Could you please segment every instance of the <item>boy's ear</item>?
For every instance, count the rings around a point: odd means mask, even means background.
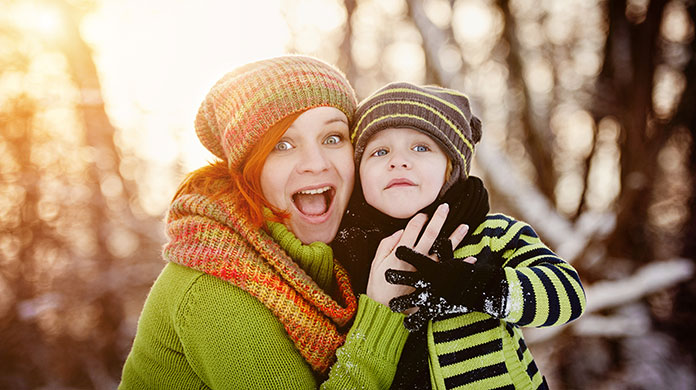
[[[451,160],[448,155],[447,160],[447,164],[445,174],[444,182],[447,183],[449,180],[453,171],[453,165]]]
[[[474,144],[478,143],[480,140],[482,136],[482,124],[480,120],[480,119],[473,115],[469,123],[472,134],[472,139]]]

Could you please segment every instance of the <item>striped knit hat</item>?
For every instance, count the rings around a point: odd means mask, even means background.
[[[303,110],[321,106],[335,107],[341,111],[351,120],[357,103],[354,91],[345,76],[336,68],[316,58],[297,55],[288,55],[264,60],[244,65],[223,76],[212,88],[200,106],[195,122],[196,132],[202,144],[215,155],[227,161],[230,168],[238,168],[244,160],[247,154],[275,123],[287,116]]]
[[[389,84],[374,93],[360,103],[355,114],[355,120],[351,132],[351,140],[355,146],[355,161],[358,168],[368,141],[373,135],[384,129],[406,127],[420,131],[434,138],[448,155],[452,164],[452,173],[442,189],[441,194],[451,187],[454,182],[468,177],[475,144],[479,142],[481,137],[481,121],[472,114],[468,98],[460,92],[436,86],[418,86],[404,82]]]

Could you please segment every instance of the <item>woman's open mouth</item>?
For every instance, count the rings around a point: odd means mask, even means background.
[[[292,195],[293,202],[298,211],[304,215],[310,217],[320,216],[328,212],[330,209],[335,196],[336,191],[334,187],[330,186],[321,187],[299,191]]]

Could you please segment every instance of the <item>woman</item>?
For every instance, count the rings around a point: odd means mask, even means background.
[[[355,94],[344,76],[335,68],[319,60],[303,56],[286,56],[247,64],[224,76],[210,91],[199,110],[194,127],[202,144],[222,160],[191,173],[178,189],[167,216],[167,232],[170,239],[162,252],[168,263],[156,281],[143,308],[133,346],[125,364],[120,388],[283,388],[355,388],[388,388],[408,333],[401,325],[404,315],[392,313],[386,305],[390,299],[403,294],[408,288],[386,284],[384,273],[387,268],[404,268],[393,252],[396,245],[406,245],[422,252],[429,249],[447,214],[435,215],[418,243],[416,239],[426,217],[416,216],[405,229],[385,239],[378,249],[372,267],[376,277],[368,283],[367,293],[357,303],[347,276],[327,244],[333,240],[352,190],[354,177],[353,150],[348,135],[348,125],[356,105]]]

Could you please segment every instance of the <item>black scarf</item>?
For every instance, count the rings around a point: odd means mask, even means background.
[[[351,278],[351,282],[356,294],[365,293],[370,270],[370,266],[377,248],[382,239],[405,227],[410,218],[400,219],[389,217],[366,203],[362,194],[360,183],[356,183],[352,196],[337,235],[332,244],[335,258],[345,266]],[[467,180],[457,182],[443,195],[430,205],[420,211],[431,217],[440,204],[448,203],[450,207],[448,216],[439,236],[448,238],[460,224],[468,224],[470,234],[483,222],[489,211],[488,193],[479,177],[470,176]],[[409,336],[403,350],[391,389],[431,389],[428,364],[426,326]],[[468,234],[459,246],[467,245]]]
[[[360,294],[365,292],[371,264],[378,246],[382,239],[405,227],[411,218],[401,219],[389,217],[366,203],[359,184],[357,182],[338,232],[332,244],[335,258],[344,265],[351,277],[351,283],[356,294]],[[440,237],[449,237],[460,224],[468,224],[471,232],[482,222],[489,211],[488,194],[482,182],[478,177],[471,176],[466,180],[457,182],[443,195],[430,205],[419,211],[431,217],[438,206],[447,202],[451,208],[445,223],[440,233]]]

